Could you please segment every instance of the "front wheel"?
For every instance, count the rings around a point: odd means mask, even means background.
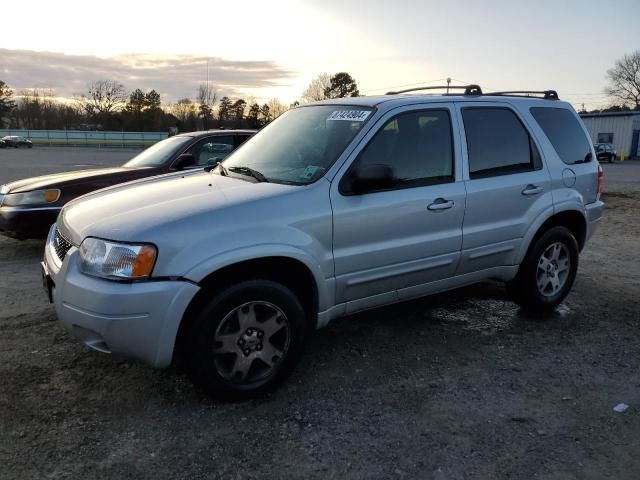
[[[195,317],[188,334],[187,353],[188,368],[193,381],[208,394],[219,398],[231,400],[249,398],[269,392],[291,372],[297,363],[301,354],[306,332],[306,314],[297,297],[285,286],[269,280],[249,280],[227,288],[206,302]]]
[[[568,294],[574,282],[578,265],[578,244],[572,233],[566,227],[558,226],[549,229],[536,240],[527,253],[520,267],[516,278],[507,284],[507,289],[511,296],[523,309],[536,312],[547,311],[551,310],[561,303]]]

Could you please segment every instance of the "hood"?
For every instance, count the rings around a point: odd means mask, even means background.
[[[196,173],[176,173],[135,181],[94,192],[72,201],[64,207],[58,219],[58,227],[72,242],[79,244],[87,235],[114,240],[138,242],[153,241],[156,234],[171,225],[199,225],[205,227],[211,216],[221,209],[262,199],[299,188],[294,186],[271,183],[256,183],[206,172],[200,171]]]
[[[143,170],[149,170],[146,168],[138,169],[119,167],[113,168],[90,169],[59,173],[29,178],[12,182],[6,184],[9,188],[9,193],[17,193],[24,192],[46,188],[57,188],[74,185],[88,180],[95,181],[101,178],[118,177],[123,177],[122,181],[126,181],[130,174],[134,178],[139,175],[137,173]]]

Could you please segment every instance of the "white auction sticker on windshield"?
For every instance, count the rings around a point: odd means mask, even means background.
[[[327,119],[328,120],[335,120],[350,121],[363,122],[370,115],[371,111],[365,110],[339,110],[331,113]]]

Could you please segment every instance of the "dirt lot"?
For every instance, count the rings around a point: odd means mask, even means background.
[[[267,399],[235,404],[219,403],[201,396],[177,368],[161,371],[90,352],[64,332],[40,288],[38,265],[43,243],[0,239],[0,478],[136,478],[259,478],[590,479],[640,479],[640,220],[640,163],[606,165],[608,182],[607,209],[603,224],[582,255],[576,287],[555,315],[530,319],[509,302],[500,283],[488,283],[339,320],[315,335],[299,368],[285,385]],[[621,401],[631,406],[622,414],[612,410]],[[6,164],[0,169],[0,183],[8,179]]]

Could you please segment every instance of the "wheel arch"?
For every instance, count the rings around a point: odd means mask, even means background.
[[[568,208],[563,210],[554,212],[545,217],[540,217],[536,223],[531,228],[526,236],[518,256],[518,264],[522,263],[526,254],[530,248],[541,235],[550,228],[557,226],[563,226],[569,229],[575,238],[578,244],[579,251],[581,251],[586,243],[587,229],[587,220],[583,211],[574,208]]]
[[[181,320],[176,339],[176,347],[179,351],[198,309],[211,297],[213,292],[219,291],[240,281],[250,279],[271,280],[282,284],[290,289],[297,296],[306,312],[310,328],[315,329],[317,323],[318,313],[321,303],[321,294],[316,275],[306,263],[299,259],[291,256],[279,255],[274,255],[246,259],[224,265],[213,271],[197,282],[201,288],[192,300],[185,311]]]

